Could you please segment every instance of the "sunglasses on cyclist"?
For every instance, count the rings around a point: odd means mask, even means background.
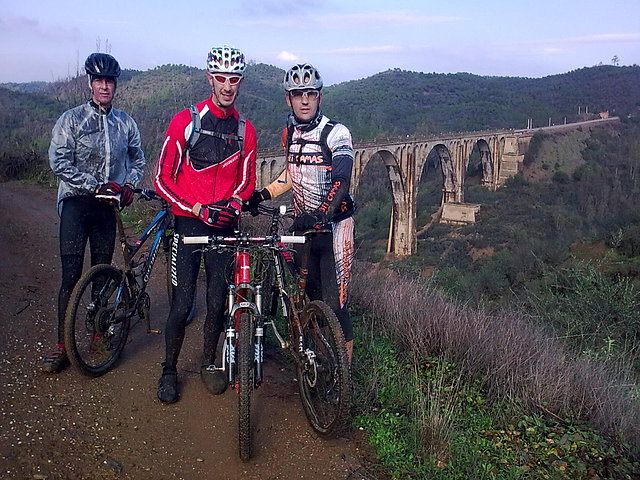
[[[217,75],[213,75],[214,79],[219,83],[224,84],[228,81],[230,85],[234,86],[238,84],[242,78],[241,76],[233,76]]]
[[[320,91],[316,90],[292,90],[289,92],[292,97],[301,98],[299,97],[305,98],[309,98],[313,100],[317,99],[320,95]]]

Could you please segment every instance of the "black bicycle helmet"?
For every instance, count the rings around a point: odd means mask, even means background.
[[[121,71],[120,67],[116,59],[111,55],[104,53],[92,53],[87,58],[85,62],[85,70],[91,81],[98,77],[107,77],[115,80],[120,75]]]

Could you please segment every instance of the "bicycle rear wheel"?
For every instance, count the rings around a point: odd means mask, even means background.
[[[340,433],[347,425],[350,409],[352,389],[347,353],[342,329],[334,313],[324,301],[313,301],[306,304],[300,315],[303,332],[303,359],[298,364],[298,380],[303,406],[308,420],[315,431],[324,437],[331,437]]]
[[[130,327],[130,317],[127,311],[130,301],[129,289],[124,280],[124,272],[110,265],[101,264],[92,267],[81,278],[72,293],[65,319],[65,347],[71,363],[86,375],[95,377],[104,374],[113,368],[125,345]]]
[[[236,350],[237,360],[237,382],[238,398],[239,424],[239,450],[240,458],[244,461],[248,461],[251,456],[251,398],[254,387],[254,369],[253,326],[252,318],[248,311],[240,313],[240,324],[238,334],[238,342]]]

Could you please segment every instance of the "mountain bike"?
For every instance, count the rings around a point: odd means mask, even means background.
[[[209,368],[223,371],[230,386],[237,390],[239,415],[238,422],[239,455],[244,462],[251,457],[251,399],[253,391],[263,383],[263,360],[265,327],[270,327],[280,347],[291,354],[295,362],[299,388],[305,413],[312,428],[322,436],[329,437],[336,435],[345,427],[349,414],[351,398],[351,380],[346,348],[342,329],[332,309],[323,301],[310,301],[305,294],[305,290],[310,243],[306,241],[308,236],[323,232],[313,230],[300,235],[278,235],[281,220],[293,216],[283,207],[275,208],[260,204],[259,213],[271,216],[270,232],[266,235],[254,235],[242,233],[226,236],[186,236],[181,239],[186,243],[204,245],[201,251],[224,250],[233,251],[234,261],[228,290],[222,361],[222,366]],[[289,244],[303,244],[300,267],[296,267]],[[281,334],[279,328],[285,328],[287,333]]]
[[[126,343],[131,325],[131,318],[137,315],[144,323],[148,333],[162,333],[157,329],[151,329],[150,312],[151,301],[147,288],[153,267],[160,251],[165,258],[167,274],[167,294],[171,299],[174,287],[171,282],[171,248],[173,236],[173,218],[168,203],[153,190],[137,189],[133,192],[138,195],[138,200],[149,201],[160,200],[161,209],[134,243],[129,243],[120,212],[118,195],[97,197],[112,204],[116,213],[116,223],[123,256],[124,270],[109,264],[99,264],[92,267],[83,274],[73,290],[65,317],[64,339],[65,347],[71,363],[86,375],[96,377],[104,374],[114,367]],[[189,317],[189,322],[195,314],[195,298]],[[150,237],[152,241],[148,249],[143,248]]]

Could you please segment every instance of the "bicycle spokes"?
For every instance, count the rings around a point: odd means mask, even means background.
[[[298,370],[299,384],[305,412],[311,425],[318,433],[329,436],[338,433],[344,426],[349,413],[351,393],[351,384],[345,346],[341,328],[334,313],[324,302],[315,301],[307,304],[302,312],[303,331],[300,349],[300,358]]]
[[[125,344],[129,328],[130,307],[129,290],[124,278],[123,272],[109,265],[97,265],[88,271],[81,279],[73,293],[65,322],[65,343],[72,362],[84,373],[93,376],[101,375],[112,367]]]

